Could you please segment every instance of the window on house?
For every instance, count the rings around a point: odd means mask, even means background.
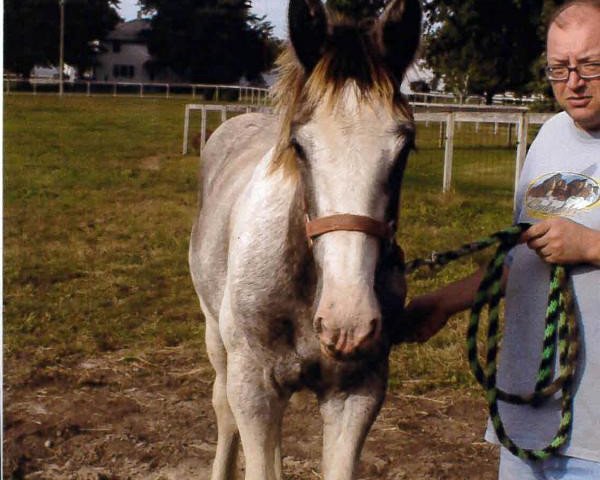
[[[125,65],[115,64],[113,67],[113,77],[118,78],[133,78],[135,75],[135,67],[132,65]]]
[[[116,53],[120,52],[121,50],[121,41],[118,40],[114,40],[112,45],[113,47],[113,52]]]

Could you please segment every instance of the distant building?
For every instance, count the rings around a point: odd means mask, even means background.
[[[30,73],[30,78],[39,82],[48,81],[59,80],[59,68],[51,65],[49,66],[43,66],[35,65],[32,69]],[[77,73],[75,68],[65,63],[63,73],[65,81],[74,81]]]
[[[101,42],[100,51],[97,56],[97,65],[95,69],[95,79],[99,81],[148,83],[153,82],[178,82],[182,79],[169,70],[153,68],[154,62],[148,50],[147,42],[144,36],[143,32],[150,29],[150,20],[138,17],[137,19],[117,24],[114,30],[109,33],[105,40]]]
[[[277,70],[278,69],[274,68],[270,70],[261,74],[263,84],[264,83],[265,88],[271,88],[275,83],[278,77]]]
[[[427,92],[433,89],[432,85],[434,77],[433,72],[429,69],[421,62],[414,62],[407,70],[401,86],[401,93],[408,94],[420,92]]]

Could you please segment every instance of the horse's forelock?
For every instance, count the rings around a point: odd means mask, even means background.
[[[331,28],[320,59],[312,71],[307,74],[295,55],[292,45],[288,45],[277,61],[278,73],[277,80],[273,88],[273,93],[276,109],[281,116],[281,128],[273,166],[277,168],[282,167],[287,173],[296,173],[295,153],[289,142],[293,123],[308,118],[318,105],[325,103],[331,106],[335,105],[345,87],[351,82],[356,86],[355,91],[361,102],[382,101],[391,111],[396,112],[408,119],[412,119],[412,113],[406,100],[400,93],[400,79],[396,79],[383,60],[381,53],[372,33],[372,24],[367,22],[356,23],[339,16]]]

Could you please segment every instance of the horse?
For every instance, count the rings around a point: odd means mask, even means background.
[[[577,210],[584,208],[594,203],[596,196],[594,193],[594,187],[597,191],[597,186],[592,184],[587,178],[575,178],[567,184],[568,194],[564,206],[565,209],[570,211],[577,212]]]
[[[548,178],[541,183],[537,185],[530,187],[527,193],[527,204],[529,208],[551,211],[561,208],[567,198],[568,190],[566,181],[560,173],[557,173]]]
[[[200,208],[192,230],[189,253],[190,272],[204,317],[207,353],[215,372],[212,399],[217,421],[218,438],[211,480],[234,478],[240,441],[245,458],[245,480],[279,480],[282,474],[281,431],[285,407],[294,392],[307,388],[316,394],[323,423],[322,475],[325,480],[354,479],[364,440],[384,401],[387,384],[392,316],[402,310],[405,292],[404,278],[389,259],[397,259],[398,249],[394,241],[402,178],[415,130],[411,110],[400,92],[400,84],[420,42],[421,9],[418,0],[391,0],[379,15],[367,21],[352,21],[329,12],[319,0],[290,0],[288,7],[290,43],[279,61],[279,78],[274,88],[275,114],[248,113],[228,120],[213,133],[202,154]]]
[[[561,174],[554,174],[549,178],[545,180],[541,183],[537,185],[530,187],[527,193],[529,197],[538,198],[550,196],[556,187],[556,186],[562,179]]]

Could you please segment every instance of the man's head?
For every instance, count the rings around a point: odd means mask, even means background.
[[[600,0],[573,0],[568,2],[559,9],[552,18],[549,25],[547,40],[547,49],[548,67],[566,66],[571,67],[594,63],[600,63]],[[580,128],[590,131],[600,130],[600,77],[589,79],[584,79],[580,77],[581,70],[575,71],[570,70],[567,80],[552,80],[552,86],[555,97],[558,102],[573,119]]]

